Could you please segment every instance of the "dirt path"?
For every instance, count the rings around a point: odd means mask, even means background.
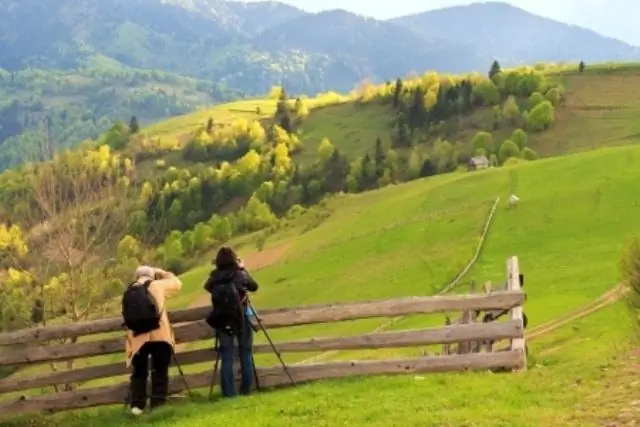
[[[619,284],[595,300],[577,310],[538,326],[532,329],[525,337],[527,341],[533,340],[549,333],[565,325],[595,312],[619,300],[626,292],[624,285]]]

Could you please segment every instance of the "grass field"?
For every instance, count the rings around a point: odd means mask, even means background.
[[[499,284],[505,277],[505,260],[512,255],[519,255],[529,298],[525,306],[531,328],[576,309],[599,296],[619,281],[616,265],[624,242],[639,230],[633,221],[640,213],[640,197],[635,190],[637,180],[636,163],[640,146],[607,149],[477,173],[460,173],[418,181],[370,193],[333,198],[327,205],[334,213],[316,229],[275,242],[262,255],[284,244],[288,249],[275,263],[254,272],[262,287],[253,302],[260,308],[434,293],[448,283],[472,255],[492,201],[498,194],[502,199],[482,255],[464,283],[473,278],[482,284],[487,278]],[[544,420],[561,419],[564,425],[590,425],[561,408],[573,407],[600,383],[608,359],[628,338],[621,304],[592,315],[532,343],[530,361],[543,365],[521,375],[492,376],[487,374],[436,375],[417,381],[411,376],[381,379],[356,379],[310,385],[292,390],[269,393],[246,400],[201,407],[200,413],[189,408],[171,410],[153,417],[155,426],[185,417],[183,425],[197,426],[223,421],[239,408],[251,408],[243,423],[262,417],[267,425],[290,425],[315,421],[321,425],[332,425],[341,415],[351,423],[382,419],[375,408],[360,408],[360,402],[371,400],[384,401],[385,423],[405,421],[408,425],[488,425],[495,416],[505,425],[541,425]],[[371,331],[382,323],[378,319],[271,331],[275,341],[325,336],[352,335]],[[183,276],[185,284],[180,306],[201,297],[200,285],[209,268],[205,266]],[[333,353],[327,359],[348,359],[416,355],[416,349]],[[410,316],[393,325],[392,329],[406,329],[442,323],[442,316]],[[521,198],[520,206],[508,210],[505,200],[513,192]],[[535,405],[543,408],[518,421],[514,415]],[[119,409],[102,409],[97,412],[119,420]],[[607,408],[586,408],[584,416],[596,417]],[[274,364],[273,355],[259,356],[258,365]],[[92,426],[94,411],[87,411],[81,418]],[[210,365],[189,366],[189,372],[206,371]],[[256,255],[247,247],[239,253],[248,260]],[[286,356],[289,363],[311,355]],[[566,383],[575,383],[578,376],[580,382],[567,393]],[[427,419],[411,417],[421,408]],[[66,415],[59,419],[68,422],[78,415]],[[615,338],[616,347],[602,338]],[[283,409],[295,400],[294,409]],[[463,383],[473,384],[473,388],[462,388]],[[340,400],[335,409],[328,404]],[[496,400],[487,403],[490,394]],[[259,334],[256,342],[265,341]]]
[[[593,69],[582,75],[562,75],[570,98],[558,113],[558,125],[530,141],[533,147],[550,155],[592,150],[588,152],[471,173],[457,172],[361,194],[332,197],[326,204],[331,215],[318,226],[307,231],[307,219],[285,233],[270,238],[263,252],[257,253],[246,236],[234,242],[262,287],[252,300],[259,308],[434,294],[447,285],[472,258],[493,200],[502,197],[482,253],[458,291],[465,289],[468,281],[503,283],[506,258],[518,255],[528,297],[525,309],[531,329],[589,303],[621,281],[616,267],[625,242],[639,232],[640,195],[637,191],[639,147],[633,145],[633,79],[640,77],[640,70],[630,66],[614,74],[606,68]],[[320,383],[229,402],[169,409],[133,425],[165,425],[178,422],[185,426],[221,425],[239,417],[237,425],[416,425],[487,426],[592,425],[615,416],[631,400],[626,383],[617,385],[613,376],[630,366],[610,358],[629,344],[632,331],[621,302],[534,341],[530,347],[532,370],[522,375],[461,374],[412,377],[354,379]],[[363,145],[369,150],[384,125],[377,106],[356,107],[347,104],[318,109],[304,127],[310,142],[317,141],[323,133],[354,156]],[[317,325],[271,331],[275,341],[369,333],[386,321],[371,319],[330,325]],[[120,425],[123,421],[119,408],[94,410],[52,417],[49,425]],[[203,266],[183,275],[184,289],[171,303],[172,308],[183,308],[203,299],[201,285],[211,267]],[[419,348],[330,353],[325,359],[366,359],[416,355]],[[443,324],[443,316],[407,316],[387,329],[396,330]],[[595,396],[607,387],[620,391],[616,401]],[[263,354],[256,358],[259,365],[274,365],[275,356]],[[284,355],[287,362],[298,362],[314,354]],[[522,199],[517,207],[509,208],[506,200],[513,193]],[[98,359],[100,363],[120,361],[121,354]],[[210,364],[187,367],[188,372],[206,371]],[[552,134],[565,134],[563,141],[552,141]],[[594,150],[599,145],[625,146]],[[260,333],[255,342],[266,342]],[[378,124],[367,129],[368,120]],[[19,375],[34,374],[30,368]],[[162,123],[154,132],[162,132]]]

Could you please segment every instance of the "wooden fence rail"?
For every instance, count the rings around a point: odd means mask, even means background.
[[[265,327],[270,329],[378,317],[394,317],[400,315],[421,314],[463,310],[481,310],[504,309],[519,306],[524,300],[524,293],[503,291],[487,295],[452,295],[432,297],[417,297],[362,303],[338,304],[309,308],[285,309],[261,312],[260,316]],[[123,338],[111,338],[109,339],[69,344],[0,348],[0,365],[19,365],[62,361],[116,353],[125,351]],[[186,343],[211,338],[213,334],[212,330],[203,320],[189,324],[175,326],[174,331],[177,343]],[[79,333],[77,328],[75,334]]]
[[[525,296],[520,288],[518,260],[515,256],[508,261],[506,290],[481,294],[432,296],[352,303],[330,304],[263,310],[259,313],[265,327],[269,329],[361,319],[459,311],[464,313],[510,311],[510,318],[506,322],[449,324],[443,327],[403,331],[373,333],[359,336],[309,339],[275,344],[281,352],[318,352],[322,351],[414,347],[442,344],[446,345],[485,341],[509,340],[511,344],[505,351],[435,356],[379,361],[357,361],[294,365],[289,368],[297,383],[356,375],[393,374],[411,372],[435,372],[501,368],[520,370],[526,367],[522,310]],[[15,393],[0,402],[0,414],[12,414],[26,412],[51,412],[95,406],[122,403],[125,396],[126,384],[105,387],[83,388],[40,396],[15,395],[22,391],[65,384],[81,384],[88,381],[121,376],[128,373],[123,360],[119,362],[43,374],[28,378],[14,375],[0,380],[0,393]],[[0,334],[0,366],[15,366],[58,362],[124,352],[124,336],[65,344],[46,342],[123,331],[121,318],[114,318],[76,324],[30,329]],[[188,343],[213,338],[213,332],[203,319],[211,309],[207,307],[170,312],[177,343]],[[217,357],[213,348],[182,351],[175,356],[181,366],[212,362]],[[258,369],[261,387],[285,385],[289,380],[281,366]],[[207,386],[212,382],[210,371],[187,375],[186,379],[191,389]],[[184,390],[184,378],[173,377],[170,388],[172,395]],[[271,353],[273,348],[265,343],[253,346],[256,353]]]
[[[468,340],[487,339],[497,340],[523,338],[523,331],[520,324],[516,320],[504,323],[459,325],[420,330],[379,333],[350,337],[346,337],[315,339],[279,343],[277,347],[282,352],[306,352],[336,350],[372,349],[421,346],[434,344],[451,343]],[[65,383],[73,383],[127,374],[129,372],[121,361],[113,364],[102,365],[69,371],[55,372],[32,378],[7,378],[0,381],[0,393],[11,392]],[[213,348],[203,350],[193,350],[177,354],[177,360],[182,366],[210,361],[216,357]],[[270,345],[266,344],[254,345],[254,353],[269,353],[273,351]]]
[[[383,361],[354,361],[290,366],[289,370],[299,384],[311,381],[331,379],[351,376],[404,374],[411,373],[447,372],[503,368],[516,369],[521,366],[523,355],[521,350],[516,350],[497,353],[481,353],[447,356],[431,356]],[[128,383],[122,383],[115,386],[81,389],[49,395],[15,399],[0,403],[0,413],[9,414],[36,412],[53,412],[122,403],[126,396]],[[261,387],[268,388],[289,384],[289,379],[280,365],[274,367],[257,369]],[[211,370],[184,376],[191,390],[209,386],[211,382]],[[170,383],[170,394],[176,394],[185,390],[184,382],[181,377],[172,377]]]
[[[496,292],[488,297],[477,295],[451,295],[427,297],[412,297],[354,303],[328,304],[305,306],[294,308],[285,308],[260,310],[260,315],[266,327],[277,328],[379,317],[390,317],[420,313],[432,313],[473,309],[478,310],[485,310],[516,306],[522,304],[524,295],[511,292]],[[67,325],[54,326],[43,328],[33,328],[0,334],[0,346],[35,343],[61,339],[68,339],[103,333],[123,331],[122,318],[114,318]],[[172,324],[202,321],[210,312],[209,306],[192,309],[182,310],[168,313]]]

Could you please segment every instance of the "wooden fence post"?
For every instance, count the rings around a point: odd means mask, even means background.
[[[507,287],[508,291],[521,291],[519,265],[517,256],[513,256],[507,260]],[[523,359],[522,367],[515,370],[526,370],[527,366],[525,343],[525,338],[517,338],[515,339],[511,339],[510,350],[521,350]],[[522,326],[523,324],[523,309],[522,305],[511,308],[510,311],[510,319],[519,321]]]

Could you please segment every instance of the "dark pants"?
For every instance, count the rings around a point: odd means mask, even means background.
[[[234,338],[237,338],[241,368],[241,380],[240,393],[245,395],[250,394],[253,381],[253,365],[252,350],[253,332],[251,328],[247,327],[245,331],[241,336],[235,337],[224,332],[219,332],[219,340],[221,364],[220,375],[220,384],[223,397],[231,397],[237,394],[235,389],[233,363],[234,355]]]
[[[169,382],[169,377],[168,373],[173,351],[170,345],[165,342],[148,342],[143,345],[139,351],[132,359],[133,371],[130,384],[131,388],[131,406],[144,409],[146,405],[147,395],[147,380],[149,373],[149,356],[151,359],[151,390],[150,405],[152,409],[165,403],[167,398]]]

